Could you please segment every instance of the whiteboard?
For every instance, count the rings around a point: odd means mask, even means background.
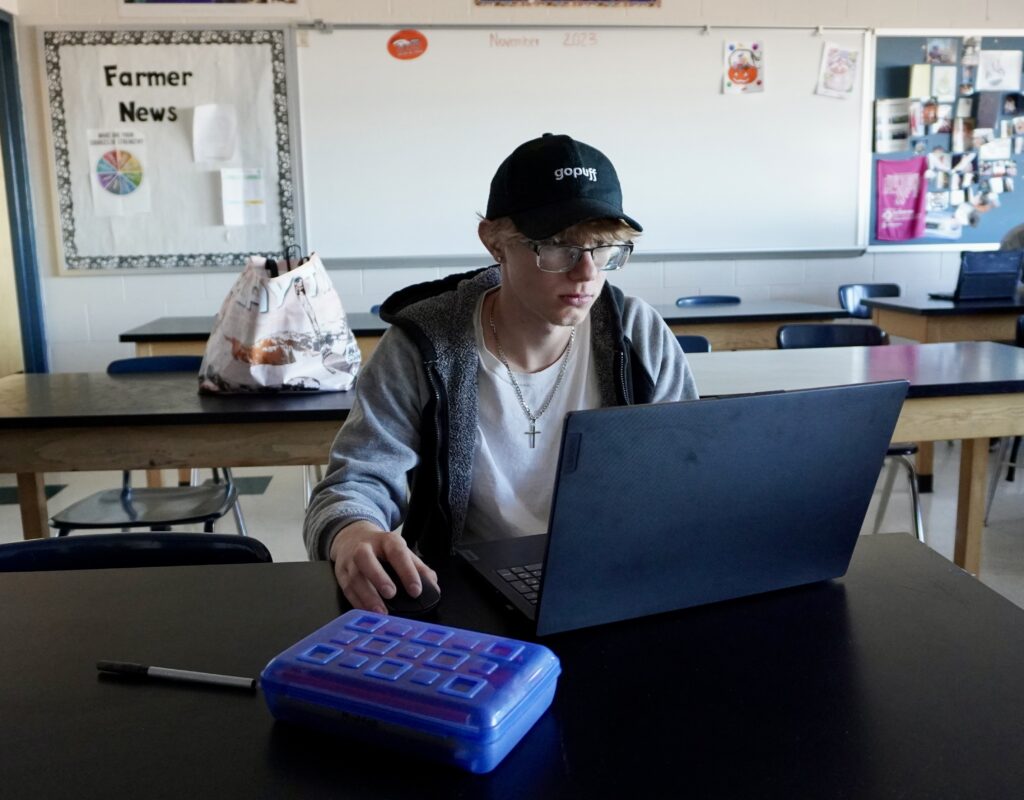
[[[429,47],[419,59],[397,60],[386,49],[392,29],[339,27],[329,32],[298,30],[297,56],[307,242],[324,257],[354,264],[376,259],[479,255],[484,252],[476,236],[476,214],[485,211],[490,180],[499,163],[519,144],[547,132],[566,133],[603,151],[615,163],[623,188],[625,210],[645,227],[638,253],[673,254],[862,250],[866,233],[861,220],[866,133],[863,71],[867,38],[866,31],[752,30],[661,28],[600,28],[588,32],[558,28],[423,28]],[[763,43],[765,91],[759,94],[722,94],[724,43],[737,40]],[[853,96],[842,100],[814,94],[825,41],[861,51]]]

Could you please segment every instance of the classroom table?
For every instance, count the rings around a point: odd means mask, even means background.
[[[25,573],[0,575],[0,640],[11,644],[0,661],[0,747],[6,797],[286,798],[494,798],[719,797],[868,799],[1003,798],[1018,796],[1024,779],[1020,754],[1024,706],[1024,612],[904,533],[860,537],[849,571],[842,579],[545,638],[563,667],[552,706],[495,771],[478,776],[350,739],[273,721],[259,694],[165,682],[143,682],[96,674],[96,660],[121,660],[254,677],[273,656],[346,609],[325,562]],[[443,599],[432,621],[519,638],[531,637],[458,563],[437,562]]]
[[[687,355],[703,397],[858,383],[890,379],[906,379],[911,383],[894,435],[894,440],[928,442],[961,439],[961,448],[954,562],[973,573],[978,573],[983,525],[989,438],[1024,433],[1024,349],[989,341],[872,347],[826,348],[698,354]]]
[[[0,472],[17,473],[25,538],[48,535],[43,472],[84,470],[169,468],[187,466],[266,466],[322,463],[335,433],[351,406],[352,392],[301,395],[199,396],[194,374],[110,375],[60,373],[0,377]],[[955,561],[975,574],[979,567],[989,437],[1024,434],[1024,349],[991,343],[951,343],[879,347],[719,352],[689,355],[699,391],[705,396],[794,389],[902,378],[912,383],[893,438],[928,441],[962,439]]]
[[[299,394],[199,395],[196,375],[189,373],[159,373],[110,376],[105,373],[14,374],[0,379],[0,472],[17,473],[24,538],[49,536],[43,473],[60,471],[304,465],[324,463],[331,441],[351,407],[353,392]]]
[[[776,337],[778,328],[783,325],[800,323],[831,322],[841,318],[848,318],[847,312],[840,308],[793,301],[771,300],[718,305],[680,307],[672,306],[654,306],[676,334],[706,336],[714,351],[764,349],[776,349]]]
[[[1013,341],[1015,337],[1017,320],[1024,312],[1024,298],[1018,297],[1005,300],[967,301],[956,302],[932,299],[925,295],[910,295],[906,296],[864,298],[861,302],[872,309],[872,321],[891,335],[915,340],[924,343],[966,341]]]
[[[1015,341],[1017,320],[1024,312],[1024,299],[1020,296],[1007,300],[963,301],[933,300],[924,293],[904,296],[865,298],[860,302],[872,309],[872,322],[892,335],[927,343],[967,341],[996,341],[1011,342]],[[922,490],[930,491],[932,487],[933,459],[933,443],[921,441],[916,460]]]
[[[783,324],[830,321],[848,316],[842,309],[791,301],[762,301],[737,304],[680,308],[673,305],[655,307],[676,334],[698,334],[707,337],[715,350],[774,348],[777,328]],[[215,317],[163,317],[119,334],[119,342],[135,343],[136,355],[203,354]],[[380,336],[388,326],[376,314],[348,313],[348,319],[365,360],[371,354]]]

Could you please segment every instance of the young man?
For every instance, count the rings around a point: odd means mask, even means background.
[[[499,166],[491,185],[486,217],[479,224],[480,239],[497,263],[488,268],[402,289],[383,303],[380,316],[392,325],[359,376],[353,408],[333,443],[328,474],[314,492],[303,533],[310,557],[332,559],[339,584],[353,606],[383,613],[396,588],[380,563],[389,562],[411,597],[419,596],[424,578],[437,585],[436,575],[423,560],[447,554],[458,541],[537,533],[546,530],[564,414],[574,409],[697,398],[696,387],[684,356],[668,326],[650,306],[606,284],[606,272],[624,267],[641,226],[623,212],[618,178],[610,161],[599,151],[567,136],[546,134],[519,147]]]

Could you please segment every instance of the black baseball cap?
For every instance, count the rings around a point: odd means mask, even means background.
[[[638,231],[642,231],[640,224],[623,212],[621,188],[614,166],[598,149],[567,136],[545,133],[540,137],[520,145],[503,161],[492,179],[486,217],[490,220],[508,216],[524,235],[537,240],[548,238],[577,223],[597,219],[621,219]]]

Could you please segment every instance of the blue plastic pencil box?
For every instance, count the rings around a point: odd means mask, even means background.
[[[560,667],[557,657],[545,646],[447,626],[354,610],[339,617],[275,657],[259,676],[267,705],[276,719],[312,726],[395,747],[479,773],[491,771],[521,739],[552,702]]]

